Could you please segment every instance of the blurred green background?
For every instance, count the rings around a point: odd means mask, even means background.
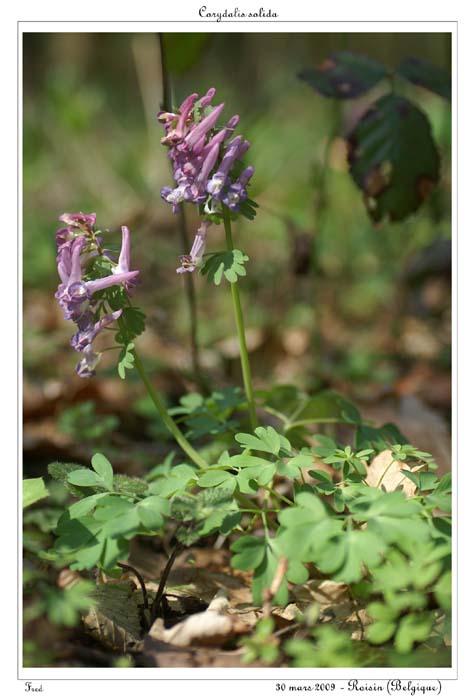
[[[292,382],[309,391],[328,385],[371,407],[390,397],[414,396],[448,420],[450,407],[450,251],[447,243],[451,232],[451,114],[449,104],[439,97],[403,81],[395,87],[427,113],[441,157],[441,182],[417,213],[400,224],[371,224],[359,191],[347,172],[345,137],[370,102],[390,88],[384,81],[360,99],[336,103],[317,94],[296,77],[302,68],[315,66],[331,53],[342,49],[362,53],[394,69],[403,58],[414,55],[450,72],[451,38],[450,34],[344,34],[214,33],[164,35],[176,106],[187,94],[217,88],[217,101],[226,101],[224,116],[242,115],[238,130],[252,143],[246,159],[256,167],[249,195],[261,205],[256,219],[235,224],[235,244],[249,254],[248,275],[241,284],[256,386]],[[110,230],[110,240],[118,244],[121,223],[131,227],[133,267],[141,269],[141,282],[133,297],[148,315],[148,331],[137,341],[158,386],[176,403],[182,392],[198,388],[190,371],[189,322],[183,278],[174,273],[182,250],[178,219],[160,197],[160,187],[173,184],[166,149],[159,143],[164,131],[155,118],[163,94],[158,34],[24,34],[23,158],[24,340],[26,446],[31,456],[56,457],[65,435],[56,422],[70,406],[92,399],[98,412],[119,416],[133,438],[144,432],[111,359],[105,356],[97,378],[83,381],[73,374],[77,356],[68,344],[73,328],[63,320],[53,296],[57,285],[54,235],[63,211],[96,212],[99,226]],[[211,388],[241,382],[228,288],[211,285],[198,275],[194,279],[198,301],[200,358]],[[208,251],[222,248],[223,231],[213,226],[209,234]],[[199,221],[191,206],[186,212],[190,240]]]

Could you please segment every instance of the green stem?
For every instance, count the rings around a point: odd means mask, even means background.
[[[195,450],[169,414],[158,393],[153,386],[135,349],[132,352],[134,359],[134,365],[142,381],[160,416],[168,429],[184,452],[189,456],[196,465],[205,470],[208,466],[205,461]]]
[[[293,506],[295,506],[295,503],[286,497],[275,490],[275,489],[268,487],[263,487],[263,488],[276,498],[284,502],[288,505]]]
[[[262,522],[264,527],[265,533],[265,538],[267,542],[269,539],[269,531],[267,519],[265,510],[264,512],[263,510],[261,513]]]
[[[253,431],[258,425],[252,387],[250,363],[246,342],[244,322],[239,293],[238,282],[230,283],[236,326],[238,335],[243,381],[248,404],[251,427]],[[229,209],[223,204],[223,216],[227,248],[230,252],[234,250],[231,228]]]
[[[392,460],[387,466],[381,475],[376,486],[378,488],[379,488],[385,476],[392,465],[394,464],[395,460],[396,459],[392,459]]]

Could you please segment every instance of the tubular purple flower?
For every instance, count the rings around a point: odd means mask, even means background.
[[[237,180],[243,187],[246,186],[253,175],[256,169],[252,166],[247,166],[243,171]]]
[[[213,196],[217,196],[222,189],[227,179],[228,173],[231,168],[238,157],[240,152],[240,146],[243,136],[237,136],[228,144],[223,158],[217,171],[209,181],[207,187],[207,191]]]
[[[206,246],[206,233],[208,228],[212,223],[208,221],[203,221],[196,233],[190,253],[187,255],[180,256],[181,266],[176,271],[180,274],[187,272],[193,272],[202,262],[203,256]]]
[[[123,310],[121,309],[108,314],[94,324],[90,323],[84,328],[77,331],[70,340],[71,345],[77,352],[84,352],[88,346],[90,346],[94,340],[105,327],[109,325],[120,317]]]
[[[116,274],[124,272],[128,272],[130,269],[130,229],[126,226],[121,226],[122,240],[122,244],[117,266],[116,265],[113,269],[114,274]]]
[[[239,160],[242,158],[247,151],[249,149],[250,145],[249,141],[245,140],[243,141],[242,141],[238,148],[237,153],[237,155],[236,159]]]
[[[74,282],[67,285],[63,284],[59,285],[58,289],[55,295],[59,302],[59,304],[63,311],[65,320],[72,320],[78,323],[88,312],[90,301],[90,296],[83,282]]]
[[[192,150],[195,155],[199,155],[202,154],[206,141],[206,135],[203,135],[195,144],[192,149]]]
[[[85,237],[81,236],[73,239],[61,245],[57,258],[58,268],[58,273],[63,284],[69,284],[80,281],[82,275],[81,270],[80,256],[85,242]]]
[[[199,103],[202,109],[204,109],[210,105],[215,95],[216,91],[216,89],[212,87],[207,92],[204,97],[202,97],[199,101]]]
[[[233,131],[236,127],[240,120],[240,116],[238,115],[233,115],[235,116],[231,117],[225,126],[226,131]]]
[[[168,187],[164,187],[161,191],[161,195],[162,199],[167,202],[172,204],[173,209],[173,213],[178,213],[179,209],[179,204],[184,200],[185,196],[185,186],[180,186],[175,189]]]
[[[185,138],[185,142],[188,147],[193,147],[194,144],[211,129],[214,127],[224,107],[224,103],[222,103],[215,107],[209,115],[191,129]]]
[[[239,205],[241,202],[246,200],[247,196],[246,185],[252,176],[254,172],[253,166],[250,166],[245,169],[237,180],[229,188],[222,200],[226,206],[230,208],[233,211],[239,211]]]
[[[173,145],[179,142],[183,139],[187,129],[187,125],[194,103],[199,95],[195,93],[186,98],[182,103],[179,109],[179,114],[177,114],[161,111],[158,113],[157,117],[160,122],[164,123],[166,131],[166,135],[162,138],[161,143],[168,145]]]
[[[121,274],[129,273],[130,263],[130,229],[126,226],[121,226],[122,236],[122,244],[120,253],[118,263],[113,269],[113,273],[116,277]],[[122,281],[127,292],[129,292],[130,287],[134,278],[130,278]],[[136,275],[139,273],[136,270]]]
[[[102,353],[95,353],[89,345],[85,350],[84,356],[82,360],[77,364],[75,370],[78,375],[83,378],[87,378],[91,377],[95,375],[95,369],[101,358]]]
[[[204,161],[200,172],[196,180],[196,186],[200,191],[204,187],[207,179],[210,172],[214,166],[217,160],[218,155],[220,146],[219,144],[215,144],[210,150],[207,156]]]
[[[73,240],[71,248],[71,269],[68,284],[70,284],[73,282],[79,282],[82,276],[81,263],[80,257],[84,245],[85,239],[82,237]]]
[[[195,102],[198,97],[198,94],[194,93],[186,98],[180,107],[179,111],[180,115],[173,136],[175,140],[181,140],[184,138],[186,131],[186,123]]]
[[[179,112],[181,116],[186,115],[184,116],[188,117],[195,103],[199,96],[198,93],[193,93],[185,98],[179,108]]]
[[[56,235],[56,244],[59,246],[71,240],[74,236],[74,231],[73,227],[68,227],[57,230]]]
[[[206,155],[217,143],[219,145],[225,141],[228,136],[228,132],[226,128],[222,129],[216,135],[212,137],[206,146],[202,149],[202,155]]]
[[[139,273],[138,269],[137,271],[125,272],[111,275],[83,283],[89,294],[93,294],[98,291],[108,288],[109,287],[133,280]]]

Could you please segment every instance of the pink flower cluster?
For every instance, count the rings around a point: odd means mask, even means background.
[[[122,309],[117,310],[98,318],[94,294],[111,286],[122,284],[127,288],[140,272],[130,270],[130,233],[128,227],[122,226],[122,246],[118,261],[115,265],[111,255],[101,249],[101,238],[96,235],[93,229],[96,221],[96,214],[84,214],[80,212],[75,214],[65,213],[58,219],[68,225],[57,231],[56,240],[58,248],[57,263],[59,276],[61,281],[55,295],[64,313],[64,318],[77,324],[78,329],[71,339],[71,345],[77,351],[83,353],[83,357],[76,367],[76,372],[82,377],[92,376],[102,354],[93,350],[92,343],[101,331],[121,315]],[[103,255],[112,263],[111,270],[112,274],[96,279],[86,279],[86,269],[90,261],[98,255]]]
[[[232,116],[222,128],[218,128],[217,124],[224,107],[224,102],[212,108],[211,103],[216,92],[215,88],[210,88],[202,99],[195,93],[191,94],[182,102],[177,113],[160,111],[157,119],[164,125],[166,133],[162,140],[163,144],[169,147],[169,157],[172,162],[176,188],[164,187],[161,191],[162,198],[173,206],[173,211],[177,213],[180,202],[190,202],[202,207],[201,211],[206,215],[218,213],[223,204],[234,212],[239,212],[241,203],[248,199],[247,186],[254,172],[253,166],[243,167],[238,165],[250,145],[240,134],[230,140],[239,121],[239,115]],[[205,221],[198,231],[190,254],[181,258],[182,265],[178,268],[178,272],[193,271],[201,262],[205,246],[205,234],[210,221]]]

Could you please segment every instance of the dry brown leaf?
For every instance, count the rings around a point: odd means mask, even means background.
[[[349,589],[348,585],[344,583],[340,583],[330,580],[311,580],[304,584],[295,586],[293,590],[293,594],[298,604],[300,604],[317,601],[322,604],[334,603],[349,599]]]
[[[416,491],[416,485],[401,472],[402,469],[410,469],[406,463],[394,459],[390,450],[384,450],[375,457],[368,468],[367,473],[366,481],[368,485],[380,488],[388,492],[400,489],[404,492],[407,497],[412,497]]]
[[[124,653],[141,649],[141,639],[142,633],[140,619],[140,605],[142,601],[142,595],[140,591],[136,590],[134,585],[131,581],[100,584],[91,595],[96,603],[83,618],[84,627],[87,633],[107,648]]]
[[[245,606],[237,608],[230,608],[229,612],[235,616],[243,626],[250,630],[255,627],[255,626],[258,621],[262,616],[262,609],[252,606]]]
[[[380,425],[387,422],[395,423],[407,438],[410,444],[416,445],[420,449],[432,454],[438,466],[437,473],[439,477],[451,470],[451,441],[447,422],[439,413],[432,409],[420,398],[414,394],[423,394],[436,387],[437,377],[433,374],[426,373],[422,368],[421,385],[401,386],[396,388],[398,394],[402,395],[397,405],[394,401],[379,402],[373,406],[366,404],[363,408],[366,418],[374,421]],[[447,396],[451,396],[450,390]]]
[[[272,610],[272,614],[285,620],[290,622],[294,621],[301,616],[304,612],[308,604],[298,603],[291,603],[284,607],[274,607]]]

